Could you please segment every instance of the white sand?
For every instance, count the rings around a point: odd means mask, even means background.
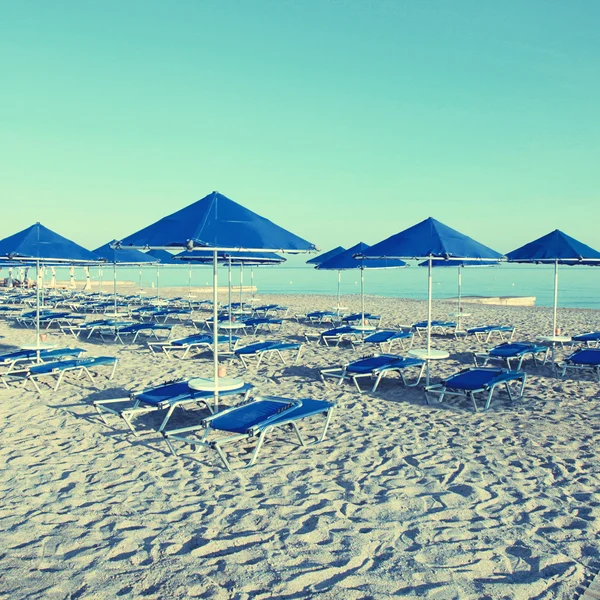
[[[383,380],[378,393],[358,395],[350,385],[321,384],[314,367],[340,363],[361,353],[350,350],[307,345],[300,366],[272,367],[257,374],[232,363],[228,372],[254,384],[261,394],[330,399],[340,403],[325,442],[306,450],[278,435],[265,445],[257,466],[228,473],[213,452],[205,451],[174,458],[160,436],[132,437],[118,417],[109,418],[110,428],[101,423],[89,402],[173,378],[211,375],[211,357],[183,361],[160,359],[139,348],[77,341],[91,353],[117,355],[121,361],[112,383],[102,378],[96,391],[83,379],[42,395],[14,388],[0,391],[0,532],[0,598],[74,598],[338,599],[396,598],[467,599],[549,598],[574,599],[597,570],[600,508],[598,432],[600,428],[597,382],[552,378],[549,368],[530,368],[525,399],[512,404],[501,394],[487,413],[474,414],[467,403],[427,407],[421,388],[405,389],[395,380]],[[547,308],[470,306],[470,325],[489,323],[515,324],[519,340],[549,333],[551,313]],[[383,326],[406,324],[425,318],[424,302],[368,298],[367,309],[384,315]],[[436,338],[434,347],[449,349],[452,358],[433,365],[433,377],[447,376],[470,363],[469,350],[484,348],[475,342]],[[600,313],[589,310],[560,310],[562,330],[573,334],[600,328]],[[266,296],[262,300],[287,303],[296,313],[331,306],[334,298]],[[1,325],[1,349],[31,341],[32,332]],[[311,328],[286,321],[281,335],[292,338]],[[196,421],[203,412],[179,414],[172,426]],[[455,306],[437,302],[434,316],[445,319]],[[63,347],[74,343],[56,333],[50,337]],[[344,302],[358,309],[358,298]],[[244,457],[251,446],[242,445]]]

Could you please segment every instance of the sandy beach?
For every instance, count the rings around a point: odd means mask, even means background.
[[[50,332],[50,339],[59,346],[79,346],[93,355],[116,355],[120,362],[112,382],[101,376],[96,390],[85,379],[71,380],[58,391],[0,390],[0,492],[1,498],[0,597],[10,599],[202,598],[207,599],[346,599],[426,598],[431,600],[574,599],[598,571],[598,535],[600,515],[599,385],[588,376],[556,378],[548,367],[525,366],[528,377],[524,399],[513,402],[498,394],[488,412],[474,413],[466,401],[427,406],[422,387],[406,388],[395,378],[384,379],[377,393],[358,394],[351,384],[321,383],[317,368],[351,361],[365,351],[306,344],[300,364],[244,370],[238,360],[228,362],[228,373],[254,385],[256,394],[334,400],[338,405],[325,441],[305,449],[280,432],[268,440],[255,467],[227,472],[214,452],[206,450],[174,457],[160,435],[132,436],[118,417],[108,417],[109,427],[101,422],[91,404],[93,399],[115,397],[168,380],[212,375],[211,354],[183,361],[151,355],[143,345],[125,346],[78,340]],[[516,326],[515,340],[535,340],[551,330],[551,308],[469,305],[467,325],[498,323]],[[367,297],[366,310],[383,315],[382,327],[405,326],[427,317],[425,302]],[[450,358],[431,365],[435,381],[473,363],[471,352],[495,345],[435,336],[433,347],[449,351]],[[573,334],[600,329],[599,311],[561,308],[558,319],[564,332]],[[292,315],[335,305],[333,296],[269,296],[260,299],[289,306]],[[33,340],[32,330],[14,328],[0,321],[0,348],[5,351]],[[287,319],[277,337],[296,340],[320,329]],[[197,422],[207,411],[193,409],[174,416],[173,427]],[[433,318],[447,319],[455,305],[436,301]],[[193,332],[189,325],[176,325],[174,337]],[[246,458],[252,446],[243,444],[231,451]],[[351,310],[359,309],[358,297],[343,298]],[[143,421],[156,427],[161,417],[149,414]],[[301,429],[309,435],[318,429],[309,420]],[[415,347],[425,346],[424,338],[415,337]]]

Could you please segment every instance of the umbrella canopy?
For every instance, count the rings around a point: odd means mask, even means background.
[[[132,265],[136,265],[152,263],[156,263],[160,261],[149,253],[145,253],[133,248],[120,248],[114,247],[118,240],[114,240],[94,250],[93,253],[103,260],[112,263]]]
[[[226,250],[243,249],[247,250],[294,251],[310,251],[315,249],[314,245],[217,192],[212,193],[188,206],[121,240],[121,246],[156,247],[181,247],[189,249],[194,246],[201,246]]]
[[[501,254],[463,234],[430,217],[425,220],[374,245],[364,253],[365,258],[388,258],[419,259],[427,258],[483,260],[498,260],[502,258]]]
[[[361,311],[362,317],[361,322],[364,327],[364,269],[402,268],[408,266],[405,262],[397,259],[365,260],[360,260],[355,257],[363,254],[370,247],[363,242],[359,242],[358,244],[316,265],[315,269],[322,270],[338,270],[338,304],[337,309],[339,314],[340,306],[340,282],[341,278],[340,274],[341,270],[357,269],[361,269]]]
[[[345,251],[346,249],[340,246],[339,246],[329,251],[319,255],[305,262],[308,264],[318,265],[327,260]]]
[[[372,246],[362,254],[366,259],[381,258],[428,259],[428,316],[427,339],[427,357],[431,354],[431,313],[432,291],[432,263],[434,259],[454,260],[459,259],[474,261],[483,260],[498,260],[502,258],[501,254],[465,235],[430,217],[421,222],[386,239]],[[429,384],[429,361],[427,371],[426,383]]]
[[[574,265],[578,264],[587,265],[600,265],[600,252],[573,238],[558,229],[506,254],[508,262],[543,264],[554,264],[554,293],[552,337],[559,335],[557,328],[558,286],[558,264]],[[553,363],[554,361],[554,342],[553,344]]]
[[[508,262],[532,263],[561,264],[573,264],[600,261],[600,253],[592,248],[557,229],[552,232],[506,254]]]
[[[204,198],[166,217],[123,239],[120,245],[154,248],[176,247],[191,250],[196,246],[202,246],[213,251],[213,345],[214,367],[214,407],[218,407],[218,300],[217,296],[218,286],[217,254],[219,250],[229,251],[233,250],[285,252],[309,252],[317,249],[314,245],[217,192],[213,192]]]
[[[407,263],[401,260],[384,258],[379,260],[363,260],[356,257],[365,255],[371,247],[363,242],[359,242],[358,244],[317,265],[315,268],[319,270],[336,270],[359,269],[378,269],[406,267]]]
[[[40,327],[39,323],[40,305],[40,296],[39,273],[40,264],[62,263],[81,264],[97,263],[99,259],[93,253],[72,241],[60,235],[38,223],[28,228],[6,238],[0,240],[0,256],[16,259],[34,260],[36,264],[36,346],[40,348]]]
[[[70,240],[60,235],[38,223],[37,223],[15,234],[0,240],[0,256],[16,259],[32,259],[47,263],[56,262],[79,263],[97,263],[100,259],[90,251]]]

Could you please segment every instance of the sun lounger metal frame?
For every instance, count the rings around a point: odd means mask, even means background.
[[[294,342],[265,341],[267,342],[257,342],[234,350],[234,355],[240,359],[245,368],[249,368],[252,366],[251,361],[255,359],[257,363],[253,366],[258,370],[263,360],[268,363],[270,356],[278,356],[283,365],[287,364],[281,352],[297,350],[292,364],[297,364],[303,349],[303,344]]]
[[[187,384],[187,381],[169,381],[152,388],[148,388],[132,393],[128,396],[114,399],[96,400],[92,402],[104,424],[109,425],[102,411],[117,415],[123,419],[132,433],[136,436],[153,433],[162,433],[165,429],[176,408],[185,408],[193,404],[203,403],[209,411],[213,413],[214,392],[198,391],[188,389],[169,398],[150,403],[144,396],[171,386],[178,386],[182,384]],[[166,414],[157,430],[148,429],[144,430],[137,430],[132,421],[133,417],[166,409]],[[254,386],[246,382],[242,387],[232,390],[224,390],[219,392],[220,397],[236,395],[243,395],[243,401],[247,401],[248,395]],[[120,404],[133,400],[134,405],[129,408],[118,410],[109,405]]]
[[[358,382],[359,379],[368,377],[375,380],[371,389],[372,393],[376,391],[382,378],[387,374],[395,372],[399,374],[403,384],[407,387],[414,387],[419,385],[427,363],[420,359],[391,354],[378,354],[353,361],[340,366],[319,368],[319,376],[324,383],[328,377],[337,379],[337,386],[346,380],[352,380],[359,393],[363,392]],[[415,383],[409,383],[404,374],[404,370],[420,367]],[[367,370],[364,366],[369,360],[380,363]],[[380,359],[377,361],[370,360],[375,358]]]
[[[457,323],[452,321],[431,320],[431,334],[448,335],[450,331],[455,332],[457,327]],[[427,321],[422,321],[412,324],[412,327],[419,337],[422,337],[427,331],[428,326]]]
[[[28,365],[38,364],[55,361],[66,357],[79,357],[85,350],[78,348],[64,348],[60,349],[47,349],[38,351],[34,350],[22,350],[9,353],[4,355],[4,360],[0,355],[0,366],[9,368],[0,374],[0,378],[5,388],[9,387],[5,378],[11,379],[9,376],[17,372],[24,373],[28,371]],[[8,357],[13,356],[12,360]]]
[[[117,326],[113,327],[99,328],[98,333],[103,341],[112,336],[112,341],[125,345],[125,338],[128,336],[133,336],[129,343],[135,344],[138,338],[142,333],[149,337],[153,337],[158,340],[162,339],[157,335],[157,331],[168,331],[168,335],[161,340],[166,340],[171,336],[173,325],[153,323],[133,323],[122,327]]]
[[[173,353],[183,351],[183,355],[179,358],[183,360],[187,357],[190,352],[213,349],[213,340],[212,335],[206,334],[196,334],[175,340],[163,341],[148,341],[147,343],[149,348],[153,354],[159,354],[161,351],[167,358],[171,358]],[[241,339],[237,336],[218,335],[218,345],[228,345],[231,339],[233,346],[234,351]],[[193,339],[195,341],[185,341]]]
[[[488,411],[495,389],[503,384],[511,401],[519,399],[523,397],[527,375],[523,372],[505,369],[478,367],[470,367],[459,372],[446,379],[441,383],[425,387],[425,396],[427,403],[431,404],[430,397],[436,397],[440,404],[446,396],[452,396],[470,399],[476,413],[478,410],[475,394],[487,393],[484,409]],[[464,385],[460,387],[456,385],[459,378],[476,371],[481,372],[489,372],[490,376],[488,380],[479,384],[476,388]],[[510,387],[511,382],[520,382],[520,386],[516,395]]]
[[[560,376],[564,377],[569,369],[577,370],[582,372],[591,371],[596,375],[597,382],[600,383],[600,349],[596,348],[583,348],[578,350],[577,350],[568,356],[560,363],[556,365],[560,372]],[[598,358],[592,362],[586,360],[585,362],[580,362],[583,356],[588,356]]]
[[[490,340],[493,335],[497,335],[500,340],[505,341],[512,341],[515,333],[515,327],[511,326],[493,325],[483,326],[471,328],[464,330],[459,330],[455,331],[455,335],[457,338],[460,336],[474,335],[479,342],[486,343]]]
[[[112,369],[108,379],[112,380],[119,360],[115,357],[101,356],[99,357],[89,357],[81,359],[72,359],[38,364],[30,366],[26,369],[15,371],[8,377],[9,381],[22,381],[24,389],[30,381],[38,393],[43,393],[38,383],[38,379],[48,376],[56,378],[56,383],[53,389],[54,391],[58,390],[66,374],[76,370],[78,379],[86,374],[95,388],[96,385],[90,369],[97,366],[112,365]]]
[[[595,332],[590,332],[573,336],[571,341],[572,345],[578,344],[584,344],[585,347],[592,348],[598,348],[600,345],[600,332],[593,331]]]
[[[413,333],[408,331],[380,330],[366,335],[364,339],[360,338],[349,339],[354,349],[367,344],[374,344],[378,345],[382,353],[391,353],[394,343],[399,343],[402,350],[406,351],[412,348],[414,337]]]
[[[476,367],[483,367],[487,366],[489,362],[500,362],[505,364],[509,370],[520,370],[524,361],[527,357],[531,357],[535,366],[546,364],[551,347],[542,345],[525,342],[506,342],[486,352],[473,353],[474,363]],[[515,349],[510,355],[505,352],[511,347]],[[511,360],[518,360],[517,364],[514,368],[511,364]]]
[[[255,447],[250,458],[245,466],[250,467],[255,464],[262,446],[268,434],[275,429],[290,426],[295,433],[301,446],[305,447],[320,442],[325,438],[336,403],[312,399],[296,400],[272,396],[265,396],[256,398],[206,418],[199,426],[188,427],[164,432],[165,439],[173,454],[177,454],[172,442],[176,440],[191,445],[194,451],[201,447],[212,449],[216,451],[228,471],[232,471],[232,467],[221,446],[242,440],[257,439]],[[242,432],[238,431],[243,425],[228,429],[219,426],[219,420],[239,414],[243,414],[245,408],[261,403],[273,403],[281,405],[280,409],[258,422],[254,423]],[[316,415],[322,415],[326,418],[322,429],[314,442],[307,444],[298,427],[297,422]],[[207,440],[212,431],[223,431],[232,434],[216,440]],[[187,436],[203,429],[200,439]]]

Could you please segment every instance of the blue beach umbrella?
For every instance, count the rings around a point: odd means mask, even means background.
[[[197,247],[213,250],[213,305],[214,405],[218,407],[218,332],[217,299],[218,281],[217,260],[219,251],[233,251],[310,252],[317,249],[314,245],[217,192],[212,193],[188,206],[124,238],[121,242],[121,247],[132,246],[143,248],[175,248],[193,250]]]
[[[306,264],[318,265],[343,252],[345,252],[346,249],[340,246],[339,246],[331,250],[321,254],[307,261],[306,260]]]
[[[35,262],[36,270],[36,346],[40,346],[40,328],[39,324],[40,300],[39,272],[41,264],[78,264],[83,265],[96,264],[100,261],[92,252],[40,224],[37,223],[17,233],[0,240],[0,257],[5,257],[13,261]]]
[[[558,280],[558,265],[600,265],[600,252],[571,237],[558,229],[506,254],[508,262],[542,264],[554,264],[554,292],[552,336],[557,335]]]
[[[389,237],[374,245],[363,253],[364,259],[383,258],[396,258],[421,260],[426,259],[428,263],[428,299],[427,356],[431,353],[432,264],[435,259],[441,259],[449,261],[459,260],[473,262],[485,260],[501,260],[501,254],[465,235],[430,217],[411,227]],[[429,381],[429,367],[427,373],[427,384]]]
[[[360,241],[358,244],[340,253],[317,265],[315,268],[319,270],[338,270],[337,312],[339,316],[340,304],[340,292],[341,270],[360,269],[361,275],[361,323],[364,327],[364,269],[377,269],[398,268],[407,267],[407,263],[401,260],[393,259],[370,260],[368,261],[356,259],[356,255],[362,255],[369,249],[368,245]]]

